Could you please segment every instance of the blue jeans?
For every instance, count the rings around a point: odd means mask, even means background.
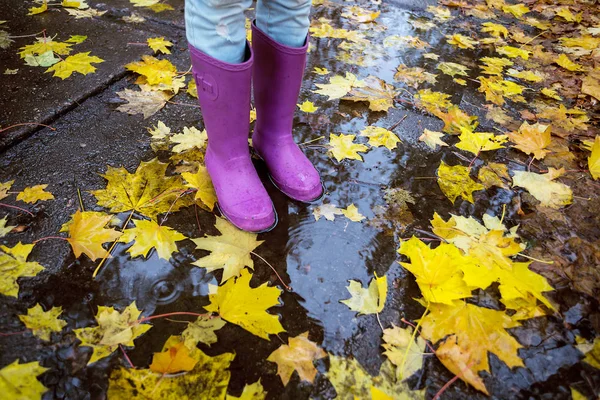
[[[185,12],[186,34],[188,42],[197,49],[216,59],[229,63],[242,63],[244,59],[246,36],[244,11],[252,5],[252,0],[185,0]],[[258,0],[256,8],[256,26],[274,40],[284,45],[295,47],[302,47],[308,34],[311,0]]]

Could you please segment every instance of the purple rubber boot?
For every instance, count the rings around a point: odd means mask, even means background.
[[[214,185],[220,210],[227,219],[240,229],[253,232],[261,232],[271,230],[276,225],[276,216],[272,202],[257,174],[251,159],[248,145],[251,80],[253,58],[251,50],[247,47],[247,61],[240,64],[229,64],[213,58],[189,45],[194,77],[197,85],[199,100],[208,136],[208,143],[205,158],[205,164]]]
[[[252,25],[252,43],[255,60],[253,77],[254,95],[257,117],[252,143],[255,150],[266,163],[273,182],[280,190],[290,198],[304,202],[313,202],[323,195],[323,185],[316,169],[294,141],[292,134],[293,120],[306,62],[306,56],[308,45],[308,37],[303,47],[297,48],[283,45],[270,38],[256,26],[254,21]]]

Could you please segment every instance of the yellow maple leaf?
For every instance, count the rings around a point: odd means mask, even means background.
[[[341,15],[344,17],[360,23],[365,23],[374,22],[376,18],[380,15],[380,12],[373,12],[369,10],[356,6],[351,6],[346,9]]]
[[[210,346],[212,344],[216,343],[218,339],[216,334],[214,332],[222,328],[227,323],[219,317],[207,316],[200,315],[195,322],[189,322],[186,328],[181,335],[185,345],[190,350],[195,349],[200,342]]]
[[[141,312],[137,307],[134,301],[120,313],[112,307],[99,306],[95,318],[98,326],[75,329],[73,331],[81,342],[80,346],[93,347],[93,353],[87,364],[91,364],[110,355],[118,349],[119,345],[130,346],[134,346],[134,340],[144,333],[149,330],[152,326],[148,324],[142,324],[138,322]]]
[[[577,47],[582,48],[588,50],[594,50],[600,47],[600,38],[592,37],[594,36],[585,35],[583,36],[571,38],[569,37],[563,37],[559,38],[562,46],[569,47]]]
[[[189,82],[187,87],[186,92],[187,93],[191,96],[195,98],[198,98],[197,86],[196,82],[194,78],[192,78]]]
[[[403,82],[409,86],[416,88],[422,83],[426,82],[434,85],[437,81],[437,75],[431,73],[427,71],[423,68],[418,67],[414,67],[410,68],[403,64],[399,64],[394,75],[394,80],[396,81]]]
[[[580,13],[576,15],[573,14],[569,8],[570,7],[564,6],[566,7],[560,7],[555,10],[556,15],[561,17],[567,21],[568,22],[575,22],[579,23],[582,21],[582,17],[583,13]]]
[[[480,43],[475,40],[470,39],[470,38],[460,34],[453,34],[451,35],[446,35],[447,42],[460,48],[465,49],[474,49],[476,45]]]
[[[173,135],[169,138],[170,142],[177,144],[170,150],[173,152],[178,153],[195,148],[202,149],[205,145],[208,139],[208,135],[205,129],[201,131],[194,127],[183,127],[183,133]]]
[[[282,345],[268,356],[267,361],[276,363],[278,367],[277,373],[286,387],[294,371],[297,371],[301,381],[305,381],[313,383],[317,373],[317,369],[313,366],[313,361],[327,356],[327,353],[323,350],[315,343],[308,339],[308,332],[305,332],[295,337],[289,338],[289,345]]]
[[[102,175],[108,182],[105,189],[96,190],[91,192],[96,198],[100,206],[108,208],[113,213],[132,211],[138,212],[155,220],[159,214],[171,211],[173,212],[191,204],[191,199],[180,196],[187,190],[180,175],[164,176],[168,165],[155,158],[147,162],[141,162],[134,174],[129,173],[124,167],[119,168],[109,167],[106,173]]]
[[[173,46],[173,43],[167,40],[163,37],[157,37],[155,38],[148,38],[147,41],[148,45],[155,53],[160,52],[164,54],[171,54],[169,47]]]
[[[144,76],[146,78],[149,85],[155,85],[159,84],[172,85],[172,82],[177,73],[176,67],[168,60],[159,60],[152,56],[144,55],[142,57],[142,61],[135,62],[125,65],[125,68]]]
[[[198,362],[198,360],[190,356],[190,352],[179,336],[171,336],[165,343],[163,347],[162,352],[154,353],[149,369],[152,371],[162,374],[172,374],[184,371],[191,371]]]
[[[19,319],[23,322],[28,329],[30,329],[33,335],[45,341],[50,341],[50,336],[52,332],[60,332],[67,324],[67,322],[58,318],[62,312],[62,307],[53,307],[49,310],[46,313],[38,302],[34,307],[28,309],[27,315],[18,315]]]
[[[17,195],[16,199],[24,202],[32,204],[40,201],[53,200],[54,198],[53,194],[45,191],[48,185],[46,183],[41,185],[36,185],[32,187],[28,187],[24,189]]]
[[[303,111],[307,113],[312,113],[318,110],[319,108],[320,107],[315,107],[313,103],[312,102],[307,100],[308,101],[305,101],[301,104],[297,104],[301,111]]]
[[[329,84],[314,84],[320,89],[314,91],[315,93],[325,95],[329,97],[328,100],[338,99],[344,96],[354,87],[359,87],[365,85],[364,81],[360,80],[353,74],[349,72],[346,72],[345,77],[338,75],[331,77]]]
[[[460,141],[455,146],[460,149],[470,152],[477,155],[482,151],[489,151],[504,148],[503,144],[509,139],[506,135],[498,135],[488,132],[474,132],[469,129],[463,129],[461,134],[459,136]]]
[[[393,86],[379,78],[374,76],[368,76],[363,82],[362,86],[357,86],[353,85],[349,93],[348,93],[341,99],[358,102],[359,101],[364,101],[369,103],[369,109],[372,111],[383,111],[387,112],[390,108],[394,108],[394,99],[398,93]]]
[[[60,231],[69,233],[69,238],[66,240],[71,244],[75,257],[79,257],[83,252],[93,261],[99,258],[111,258],[110,253],[102,247],[103,243],[115,241],[123,234],[115,230],[105,228],[108,223],[112,220],[113,216],[108,214],[92,211],[83,211],[78,210],[72,216],[71,220],[63,225]]]
[[[600,179],[600,137],[598,134],[595,138],[594,143],[591,149],[591,154],[588,158],[588,166],[591,174],[594,179]]]
[[[562,101],[562,96],[561,98],[555,90],[547,88],[543,88],[540,92],[547,97],[552,98],[556,100]]]
[[[166,375],[154,372],[149,369],[126,368],[122,367],[114,369],[110,376],[107,397],[113,399],[186,399],[224,399],[225,397],[231,374],[229,367],[235,356],[235,353],[225,353],[212,357],[205,354],[197,348],[189,351],[189,356],[196,361],[194,368],[187,373]]]
[[[174,9],[171,5],[163,3],[156,3],[149,6],[150,9],[157,13],[168,10],[174,10]]]
[[[277,334],[285,331],[279,321],[278,316],[267,313],[267,309],[279,304],[279,297],[282,291],[275,287],[269,287],[266,282],[255,288],[249,286],[252,275],[247,269],[243,269],[239,277],[227,281],[216,289],[216,293],[209,295],[210,304],[204,307],[207,311],[218,313],[222,319],[240,326],[251,333],[269,341],[269,334]]]
[[[502,25],[490,22],[486,22],[482,24],[483,28],[480,30],[485,33],[489,33],[493,36],[498,37],[504,36],[504,38],[508,38],[508,32],[507,28]]]
[[[454,77],[455,75],[468,76],[467,70],[468,72],[469,68],[461,64],[450,62],[443,62],[438,64],[437,69],[441,70],[445,74]]]
[[[512,132],[508,134],[508,136],[512,142],[517,143],[514,147],[522,151],[527,154],[533,154],[535,159],[543,159],[549,151],[545,148],[551,144],[551,126],[538,123],[531,125],[524,121],[517,132]]]
[[[439,304],[431,307],[430,312],[421,321],[421,335],[434,343],[442,341],[436,352],[438,359],[453,373],[482,392],[489,393],[479,375],[480,370],[489,372],[488,352],[494,354],[510,367],[525,366],[518,354],[518,350],[522,347],[509,333],[507,329],[521,326],[519,322],[513,320],[503,312],[457,301],[452,305]]]
[[[475,116],[471,116],[462,111],[458,106],[453,105],[449,108],[447,113],[442,112],[434,114],[443,121],[445,125],[442,129],[443,132],[454,134],[461,134],[465,130],[474,131],[478,125],[478,118]]]
[[[530,10],[529,8],[523,4],[517,4],[513,5],[503,5],[501,10],[505,13],[509,13],[513,15],[514,17],[519,18],[523,15],[531,11]]]
[[[451,96],[449,94],[433,91],[429,89],[424,89],[418,91],[415,95],[415,101],[417,106],[426,110],[434,115],[438,115],[439,112],[445,111],[452,106],[450,99]]]
[[[386,361],[382,364],[378,376],[372,376],[362,368],[356,358],[344,358],[330,354],[329,357],[330,363],[330,367],[326,374],[327,377],[337,392],[337,398],[344,400],[362,399],[381,400],[401,399],[404,400],[422,400],[424,397],[424,391],[414,391],[402,380],[397,370],[390,361]]]
[[[33,7],[29,8],[29,13],[26,15],[34,15],[42,13],[48,10],[48,7],[47,0],[44,0],[43,4],[41,6],[37,7]]]
[[[512,66],[514,63],[508,59],[504,58],[492,57],[484,57],[480,59],[484,64],[481,68],[483,73],[490,75],[494,75],[501,76],[503,72],[503,68],[506,66]]]
[[[507,70],[507,75],[526,80],[527,81],[536,83],[544,80],[544,76],[542,73],[535,71],[520,71],[511,68]]]
[[[510,178],[507,165],[500,163],[489,163],[479,169],[478,175],[478,179],[485,187],[487,189],[491,188],[492,186],[496,186],[508,189],[508,185],[503,181],[505,180],[510,181]]]
[[[473,264],[474,260],[469,257],[464,256],[455,245],[443,243],[433,250],[419,239],[414,237],[403,242],[397,252],[406,256],[410,259],[410,263],[400,262],[402,266],[413,274],[424,298],[427,303],[441,303],[451,305],[456,300],[470,297],[474,287],[467,285],[463,279],[463,272],[461,268],[464,264]]]
[[[345,209],[341,209],[341,213],[347,218],[354,222],[359,222],[365,219],[366,217],[359,212],[357,207],[353,204],[351,204]]]
[[[419,141],[423,142],[432,149],[435,150],[437,145],[442,146],[448,146],[448,144],[443,141],[442,138],[445,134],[441,132],[432,131],[425,128],[423,134],[419,137]]]
[[[582,80],[581,93],[586,94],[600,100],[600,69],[596,69],[585,75]]]
[[[515,101],[524,101],[521,95],[526,88],[514,82],[502,79],[501,77],[497,76],[486,77],[480,76],[478,78],[481,84],[478,90],[486,94],[486,100],[493,102],[493,103],[501,106],[505,103],[504,97],[507,97]]]
[[[185,172],[181,174],[187,183],[186,186],[191,188],[196,189],[195,196],[195,200],[199,200],[212,211],[217,200],[216,194],[211,180],[206,167],[199,165],[196,173],[189,173]]]
[[[6,216],[1,219],[0,220],[0,238],[4,237],[4,236],[12,231],[15,227],[16,226],[7,226],[7,216]]]
[[[313,72],[317,74],[318,75],[325,75],[329,74],[329,70],[327,68],[315,67],[314,66]]]
[[[37,42],[31,45],[27,45],[20,48],[19,54],[22,59],[29,55],[32,56],[38,56],[47,52],[50,51],[59,55],[68,55],[72,49],[71,48],[72,44],[64,42],[57,42],[53,41],[49,36],[45,38],[36,38]]]
[[[582,65],[575,63],[569,59],[569,57],[565,54],[560,54],[560,55],[556,60],[555,62],[560,66],[570,71],[578,71],[576,72],[584,71],[584,69]]]
[[[380,313],[384,308],[387,296],[387,276],[378,277],[375,273],[375,277],[371,281],[367,288],[363,288],[361,282],[350,280],[347,289],[351,296],[351,299],[341,300],[340,302],[347,305],[351,310],[358,312],[358,314],[373,314]]]
[[[397,148],[397,143],[401,142],[398,136],[394,133],[382,127],[372,126],[367,126],[366,128],[360,131],[361,135],[369,138],[368,144],[372,146],[378,147],[383,146],[390,150]]]
[[[399,371],[401,379],[405,377],[410,377],[422,367],[426,344],[424,339],[420,335],[413,341],[413,332],[412,327],[402,328],[396,326],[392,324],[392,328],[388,328],[383,331],[382,346],[386,350],[383,354],[397,367],[403,369]]]
[[[97,69],[91,63],[101,63],[105,61],[100,58],[95,56],[89,56],[90,52],[82,52],[68,57],[48,68],[45,72],[54,72],[53,76],[65,79],[71,76],[73,72],[78,72],[83,75],[86,75],[90,73],[94,73]]]
[[[134,244],[126,251],[133,257],[141,256],[146,257],[151,249],[155,248],[159,257],[168,261],[173,252],[177,251],[177,246],[174,242],[186,239],[184,235],[169,227],[159,225],[156,221],[150,220],[134,220],[135,227],[133,228],[124,230],[122,235],[118,239],[119,242],[128,243],[134,241]]]
[[[14,180],[12,180],[2,183],[0,181],[0,200],[1,200],[9,196],[9,194],[8,192],[12,186],[12,185],[14,182]]]
[[[334,28],[327,22],[330,20],[316,20],[311,23],[311,25],[309,29],[312,37],[319,38],[326,38],[345,39],[356,43],[365,41],[364,35],[357,31],[350,31],[345,29],[339,28]]]
[[[557,209],[572,203],[572,190],[567,185],[552,180],[557,176],[551,172],[544,174],[539,174],[531,172],[521,171],[515,171],[513,178],[513,186],[523,187],[544,206]]]
[[[39,381],[35,378],[46,372],[49,368],[41,367],[38,361],[20,364],[18,359],[0,370],[0,391],[4,398],[12,400],[41,400],[43,395],[49,390]]]
[[[460,165],[451,166],[442,161],[438,170],[438,184],[441,190],[453,204],[458,196],[472,203],[474,202],[472,191],[483,190],[484,186],[476,182],[469,176],[471,169]]]
[[[519,57],[525,60],[528,60],[531,53],[531,52],[523,49],[511,46],[501,46],[496,49],[499,54],[505,55],[511,58],[515,58]]]
[[[350,135],[338,134],[340,135],[330,134],[330,153],[335,157],[337,161],[341,161],[345,159],[351,159],[363,161],[362,156],[357,153],[368,151],[368,147],[363,144],[354,143],[355,135]]]
[[[18,297],[19,286],[17,280],[22,277],[33,277],[43,270],[43,266],[36,262],[28,262],[27,259],[34,246],[33,244],[23,244],[20,242],[11,248],[0,244],[0,293],[7,296]]]
[[[253,270],[254,264],[250,254],[264,242],[256,240],[257,234],[247,232],[240,230],[225,220],[217,217],[215,226],[221,234],[220,236],[208,236],[191,240],[197,245],[196,249],[206,250],[212,252],[207,256],[199,259],[191,264],[201,267],[206,268],[209,273],[218,269],[223,269],[222,282],[228,281],[230,278],[238,276],[244,271],[246,266]]]

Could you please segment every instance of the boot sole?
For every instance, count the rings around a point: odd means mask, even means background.
[[[221,208],[218,202],[215,204],[219,212],[223,218],[224,218],[237,228],[243,231],[257,234],[269,232],[275,228],[278,223],[278,215],[276,211],[274,206],[273,205],[273,210],[275,218],[273,225],[263,230],[256,231],[252,231],[245,229],[242,228],[236,225],[227,215]]]

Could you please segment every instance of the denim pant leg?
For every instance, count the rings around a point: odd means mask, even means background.
[[[302,47],[307,36],[310,24],[309,19],[311,0],[257,0],[256,13],[256,26],[274,40],[284,45],[292,47]]]
[[[253,0],[185,0],[185,20],[187,40],[193,47],[218,60],[229,63],[240,63],[244,61],[246,39],[244,10],[251,6]]]

